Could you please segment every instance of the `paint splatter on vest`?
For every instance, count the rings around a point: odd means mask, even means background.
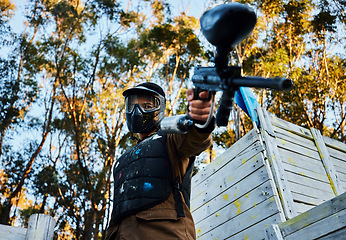
[[[114,182],[113,218],[116,223],[125,217],[150,208],[162,202],[167,199],[173,190],[173,178],[171,165],[166,148],[167,135],[160,131],[139,143],[121,156],[116,163],[113,170]]]

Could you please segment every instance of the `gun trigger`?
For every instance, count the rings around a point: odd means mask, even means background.
[[[195,88],[193,88],[193,100],[199,100],[200,98],[199,99],[199,94],[201,91],[201,89],[197,87]]]
[[[198,87],[197,87],[193,89],[193,96],[194,96],[193,100],[200,100],[205,101],[207,102],[211,100],[213,92],[209,92],[208,98],[200,98],[199,95],[201,92],[206,91],[208,91],[203,89],[202,89]]]

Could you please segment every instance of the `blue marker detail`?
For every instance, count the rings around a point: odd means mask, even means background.
[[[154,188],[151,183],[147,182],[145,182],[143,186],[143,190],[145,191],[149,191]]]

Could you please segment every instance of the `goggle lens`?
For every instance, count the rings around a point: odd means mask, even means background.
[[[126,111],[127,113],[131,113],[136,105],[139,106],[143,113],[144,112],[149,112],[157,110],[160,108],[160,101],[157,97],[150,95],[146,95],[142,94],[140,95],[130,95],[126,97],[125,101],[126,107]]]

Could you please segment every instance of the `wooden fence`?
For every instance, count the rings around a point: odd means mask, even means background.
[[[29,218],[28,228],[23,228],[4,225],[0,225],[0,240],[52,240],[54,234],[55,220],[53,217],[43,214],[34,214]]]
[[[272,116],[258,107],[259,127],[253,129],[215,160],[197,173],[192,180],[191,211],[195,221],[197,238],[209,240],[222,239],[264,239],[268,238],[266,230],[277,228],[287,221],[303,214],[345,192],[346,188],[346,144],[324,137],[315,129],[306,129]],[[344,217],[344,210],[340,214]],[[320,218],[324,218],[321,212]],[[345,222],[341,223],[346,226]]]
[[[266,229],[267,237],[266,235],[266,240],[278,240],[317,239],[324,240],[322,239],[339,240],[346,239],[346,193],[344,193],[318,206],[313,208],[302,214],[301,214],[294,218],[277,225],[272,225]]]

